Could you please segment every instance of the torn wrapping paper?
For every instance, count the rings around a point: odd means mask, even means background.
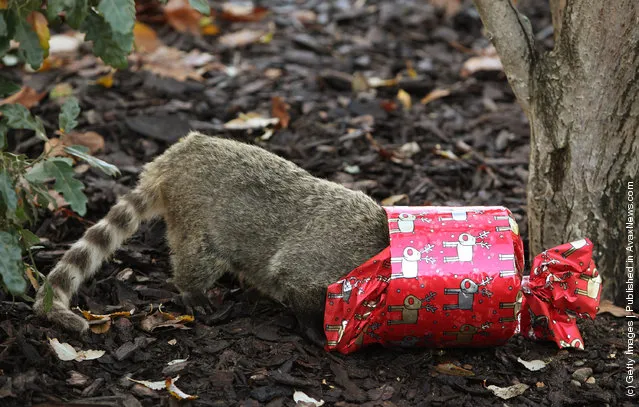
[[[535,258],[530,277],[523,277],[523,247],[517,225],[510,211],[503,207],[385,207],[389,220],[390,246],[328,287],[324,323],[328,350],[350,353],[371,342],[388,346],[477,347],[503,344],[517,332],[536,339],[553,340],[561,347],[584,347],[575,322],[577,317],[594,318],[601,289],[601,280],[591,259],[592,243],[586,239],[562,245],[546,251]]]

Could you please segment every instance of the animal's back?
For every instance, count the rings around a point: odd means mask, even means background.
[[[385,213],[372,199],[362,193],[349,190],[340,185],[314,177],[292,163],[260,148],[233,141],[191,133],[144,168],[138,187],[122,199],[126,203],[135,202],[144,207],[132,212],[143,215],[128,229],[136,228],[139,221],[158,214],[165,218],[174,274],[174,282],[181,291],[188,292],[209,287],[225,272],[240,274],[249,283],[273,298],[291,305],[296,312],[318,316],[323,313],[323,300],[327,286],[388,245],[388,232]],[[78,256],[65,256],[55,268],[64,271],[62,265]],[[69,297],[77,288],[65,292],[67,308]],[[115,239],[118,244],[126,238],[123,233],[122,239]],[[106,255],[94,260],[100,263]],[[91,250],[82,254],[95,255]],[[111,213],[105,219],[108,223]]]

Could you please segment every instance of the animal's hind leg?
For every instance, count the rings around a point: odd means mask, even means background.
[[[211,313],[212,309],[206,293],[223,274],[230,271],[230,262],[216,252],[215,246],[202,240],[192,238],[188,241],[184,240],[179,244],[173,245],[170,238],[169,243],[172,248],[171,260],[173,271],[172,283],[180,290],[184,305],[190,313],[194,311],[204,314]]]

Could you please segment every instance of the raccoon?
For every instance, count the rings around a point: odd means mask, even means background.
[[[37,313],[69,330],[83,332],[88,329],[88,323],[69,309],[70,300],[84,281],[92,277],[108,257],[137,230],[141,222],[161,216],[166,222],[174,284],[180,291],[186,305],[200,304],[206,291],[225,273],[235,275],[267,296],[288,306],[295,312],[304,333],[316,339],[321,330],[327,286],[389,245],[387,217],[382,207],[364,193],[350,190],[338,184],[314,177],[296,165],[261,148],[235,141],[192,132],[144,167],[137,186],[118,200],[105,217],[85,232],[82,238],[71,246],[47,277],[54,291],[53,307],[48,313],[43,309],[44,289],[38,291],[34,308]]]

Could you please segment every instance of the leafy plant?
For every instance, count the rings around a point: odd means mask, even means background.
[[[27,285],[23,277],[27,266],[22,260],[22,252],[27,252],[39,242],[38,238],[25,227],[37,220],[39,208],[51,206],[56,207],[56,201],[49,192],[49,183],[53,182],[53,189],[62,194],[73,210],[81,215],[85,215],[87,199],[83,191],[84,185],[74,177],[73,160],[68,157],[50,156],[51,151],[43,153],[34,159],[0,150],[0,273],[4,290],[14,294],[24,294]],[[48,141],[41,119],[32,115],[23,105],[0,105],[2,117],[0,121],[0,145],[4,148],[7,128],[35,130],[36,136],[44,141]],[[71,131],[75,128],[80,110],[77,99],[71,97],[63,104],[59,117],[59,131],[63,133]],[[89,155],[83,146],[68,146],[63,149],[68,154],[84,161],[110,175],[116,175],[120,172],[116,167]]]
[[[84,185],[74,177],[73,160],[67,157],[56,157],[44,152],[35,159],[5,151],[7,144],[6,136],[10,129],[24,129],[34,131],[37,138],[44,142],[49,141],[41,118],[32,115],[24,106],[17,104],[4,104],[0,109],[0,288],[13,294],[25,296],[27,286],[24,274],[33,270],[23,262],[23,253],[31,254],[30,249],[39,243],[39,239],[26,228],[37,219],[40,208],[55,207],[56,202],[49,192],[48,184],[53,183],[53,189],[62,194],[73,210],[81,215],[85,215],[87,199],[83,191]],[[85,41],[93,41],[93,53],[107,64],[117,68],[126,68],[127,56],[133,49],[133,30],[135,22],[135,0],[0,0],[0,60],[9,52],[14,52],[33,69],[38,69],[48,55],[50,34],[49,25],[67,24],[72,28],[85,33]],[[68,133],[76,127],[80,110],[77,99],[69,98],[62,107],[59,117],[59,133]],[[84,146],[66,146],[63,151],[69,155],[85,161],[109,175],[118,175],[118,168],[90,155]],[[20,87],[0,75],[0,99],[18,91]],[[191,6],[204,14],[209,14],[210,8],[207,0],[188,0]],[[16,50],[12,49],[12,41],[20,43]]]

